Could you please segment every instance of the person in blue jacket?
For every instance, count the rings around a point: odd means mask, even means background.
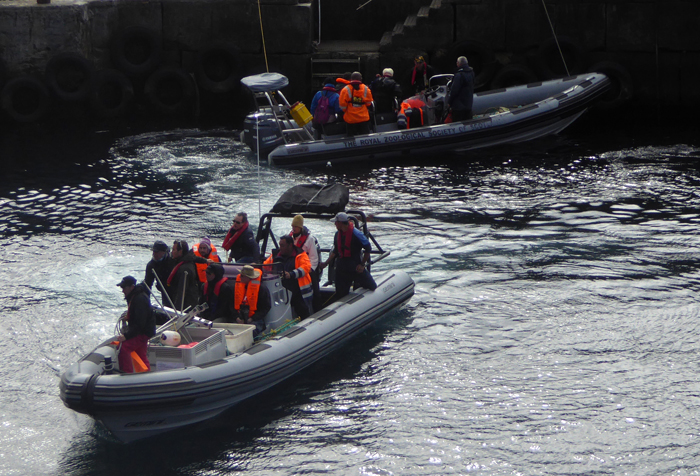
[[[335,87],[335,81],[330,76],[324,80],[324,84],[321,90],[316,93],[312,101],[310,108],[310,113],[314,118],[312,122],[316,139],[320,139],[323,131],[323,125],[337,121],[338,114],[342,113],[339,102],[339,95]],[[321,98],[326,98],[322,102]]]
[[[452,111],[452,121],[457,122],[472,119],[472,111],[475,75],[473,70],[468,64],[467,57],[461,56],[457,59],[457,66],[458,70],[454,75],[448,99],[448,106]]]

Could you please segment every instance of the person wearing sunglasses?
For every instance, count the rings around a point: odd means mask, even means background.
[[[239,212],[235,217],[231,226],[223,242],[222,247],[229,253],[228,262],[245,263],[260,263],[260,249],[259,245],[255,239],[255,236],[249,224],[246,212]]]

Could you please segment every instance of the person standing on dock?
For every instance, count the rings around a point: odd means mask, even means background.
[[[369,123],[370,119],[368,106],[372,105],[373,97],[370,88],[362,83],[362,75],[358,72],[353,72],[349,84],[343,88],[340,94],[340,106],[344,113],[343,118],[347,125],[347,132],[349,136],[368,134],[370,133]]]
[[[453,77],[452,84],[448,98],[447,105],[452,111],[452,121],[456,122],[468,120],[472,118],[472,112],[474,85],[475,74],[472,68],[468,64],[467,57],[461,56],[457,60],[457,66],[458,70]]]

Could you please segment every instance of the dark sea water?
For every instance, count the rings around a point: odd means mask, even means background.
[[[664,128],[624,128],[619,125],[602,128],[572,128],[559,136],[525,144],[455,156],[435,156],[411,161],[303,171],[259,167],[231,134],[186,130],[163,133],[85,133],[81,138],[23,132],[1,137],[0,150],[5,173],[0,183],[0,380],[0,475],[225,475],[229,474],[494,475],[576,474],[685,475],[700,473],[700,301],[700,139],[695,130]],[[374,215],[370,230],[392,254],[374,270],[405,269],[417,283],[412,301],[326,360],[205,425],[127,446],[115,442],[89,418],[66,409],[59,398],[59,374],[111,332],[125,305],[117,283],[127,273],[142,278],[153,240],[196,239],[207,234],[219,245],[236,211],[246,210],[254,223],[293,184],[339,180],[351,189],[351,205]],[[331,227],[312,230],[326,244],[332,236]]]

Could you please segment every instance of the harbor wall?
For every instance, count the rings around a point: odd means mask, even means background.
[[[467,54],[479,45],[494,55],[488,78],[481,87],[491,87],[495,76],[507,65],[513,70],[527,69],[543,80],[542,55],[557,63],[559,51],[554,48],[552,28],[562,42],[563,52],[573,67],[586,69],[605,61],[621,67],[627,102],[657,114],[689,108],[699,103],[697,80],[700,73],[700,36],[696,24],[700,14],[700,2],[693,0],[548,0],[544,4],[538,0],[420,0],[370,1],[361,8],[332,0],[316,0],[308,3],[295,0],[168,0],[157,1],[113,0],[82,1],[74,0],[0,0],[0,83],[5,121],[9,110],[20,109],[17,78],[33,77],[46,84],[52,113],[74,109],[90,111],[89,103],[102,104],[102,115],[120,117],[124,109],[104,105],[110,98],[119,105],[125,94],[136,110],[144,111],[155,105],[161,114],[233,115],[240,118],[251,105],[236,81],[227,81],[227,76],[241,77],[270,70],[286,74],[291,84],[284,92],[290,100],[310,101],[311,60],[320,45],[358,41],[377,42],[377,52],[361,65],[366,79],[385,66],[392,66],[403,81],[408,74],[414,54],[422,54],[441,72],[452,72],[457,46],[472,45]],[[95,72],[117,70],[127,77],[133,91],[121,91],[123,81],[111,77],[112,96],[99,97],[94,91],[79,95],[81,70],[71,70],[54,58],[68,53],[82,57]],[[123,57],[129,55],[145,62],[144,68],[125,70]],[[176,99],[187,89],[187,103],[182,109]],[[7,97],[7,85],[13,81],[15,95]],[[356,55],[349,45],[337,54]],[[487,68],[470,54],[474,68]],[[207,57],[215,49],[220,55]],[[175,75],[174,68],[185,75]]]

